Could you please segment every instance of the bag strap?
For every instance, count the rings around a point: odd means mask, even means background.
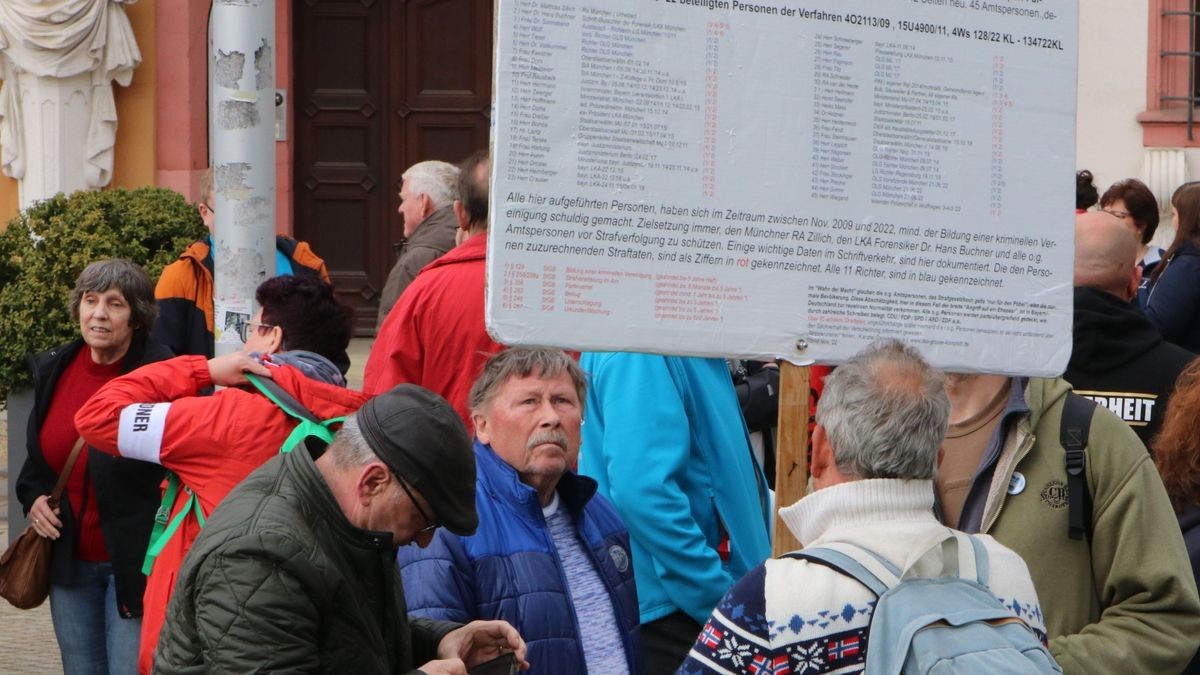
[[[1068,486],[1068,516],[1069,520],[1068,535],[1070,539],[1081,540],[1086,535],[1090,541],[1092,534],[1092,505],[1086,479],[1086,450],[1092,417],[1096,408],[1096,403],[1073,392],[1068,392],[1064,405],[1060,427],[1060,440],[1065,452],[1065,463]]]
[[[861,562],[845,552],[828,547],[814,547],[784,554],[781,558],[801,559],[825,566],[854,579],[867,588],[878,597],[882,596],[889,589],[889,585],[864,566]]]
[[[855,579],[879,596],[910,576],[908,569],[902,571],[886,559],[868,548],[844,542],[839,542],[785,554],[781,557],[808,560],[831,568]],[[934,549],[941,549],[943,561],[956,561],[954,576],[989,587],[988,583],[990,568],[988,554],[982,543],[977,537],[947,528],[944,536],[932,544],[914,559],[919,561]],[[950,546],[956,550],[949,551]]]
[[[280,450],[283,454],[289,452],[306,437],[313,436],[319,438],[327,444],[332,443],[334,436],[330,426],[343,422],[345,417],[337,417],[323,421],[271,378],[262,378],[252,373],[245,373],[249,382],[288,415],[298,420],[298,424],[284,441]]]
[[[265,378],[248,372],[244,374],[249,382],[265,396],[283,410],[286,414],[299,420],[320,423],[320,419],[271,378]]]
[[[80,436],[74,445],[61,473],[60,473],[55,485],[50,494],[49,498],[53,506],[57,504],[76,463],[82,449],[85,444],[84,438]]]
[[[206,516],[197,497],[188,487],[184,486],[176,473],[168,471],[167,478],[167,486],[156,514],[148,548],[143,561],[142,570],[143,575],[149,575],[158,556],[189,514],[193,514],[202,528],[205,524]],[[170,512],[181,487],[188,494],[188,498],[174,518],[170,518]]]
[[[966,533],[952,530],[952,536],[943,540],[943,560],[956,560],[958,577],[970,581],[975,582],[990,589],[989,581],[990,571],[989,556],[981,541],[976,537]],[[950,544],[956,549],[952,558],[946,548]]]

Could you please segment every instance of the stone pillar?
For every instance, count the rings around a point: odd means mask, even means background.
[[[3,0],[0,4],[0,63],[4,82],[0,90],[0,170],[19,181],[20,208],[59,193],[106,186],[111,180],[117,120],[112,82],[127,86],[141,58],[132,30],[122,5],[134,0]]]

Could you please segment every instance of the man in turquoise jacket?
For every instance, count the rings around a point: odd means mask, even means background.
[[[599,491],[615,505],[630,532],[647,673],[673,672],[682,663],[708,615],[732,583],[769,556],[769,491],[761,470],[751,452],[748,435],[724,360],[625,353],[584,353],[579,364],[590,377],[579,472],[597,480]]]

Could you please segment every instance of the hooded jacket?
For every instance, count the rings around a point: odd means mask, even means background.
[[[1086,476],[1092,500],[1093,538],[1074,541],[1068,537],[1068,502],[1064,450],[1059,441],[1062,412],[1070,384],[1059,379],[1030,379],[1022,392],[1030,410],[1007,426],[998,453],[975,478],[987,488],[980,530],[1017,552],[1026,561],[1044,611],[1051,652],[1067,674],[1108,672],[1171,673],[1182,670],[1200,643],[1200,602],[1175,514],[1151,458],[1130,428],[1105,409],[1095,410],[1086,453]]]
[[[160,486],[164,473],[161,467],[132,460],[115,458],[89,446],[85,451],[90,485],[94,490],[94,503],[88,506],[99,510],[100,524],[113,569],[118,613],[125,618],[141,617],[146,578],[141,571],[142,560],[160,498]],[[38,496],[50,494],[59,476],[45,460],[39,442],[40,432],[60,377],[81,349],[87,348],[82,338],[30,358],[29,363],[33,375],[34,407],[28,420],[26,461],[22,466],[16,486],[16,493],[26,515]],[[62,522],[61,536],[52,543],[51,580],[57,584],[70,583],[78,538],[72,508],[62,508],[59,515]],[[169,350],[153,341],[147,342],[145,331],[135,335],[122,365],[125,372],[146,364],[171,358]]]
[[[348,521],[304,445],[271,460],[234,489],[206,525],[179,574],[179,584],[155,657],[155,672],[175,674],[225,672],[405,673],[435,657],[439,641],[459,624],[407,617],[403,589],[395,565],[392,533],[359,529]]]
[[[172,471],[197,498],[204,514],[209,515],[236,484],[277,453],[297,422],[259,392],[227,387],[211,396],[198,395],[212,385],[206,358],[192,355],[157,363],[108,382],[76,415],[76,427],[89,443],[106,453],[156,463]],[[194,517],[187,517],[156,559],[147,582],[138,670],[147,673],[179,569],[201,527]],[[321,420],[351,414],[367,400],[366,395],[305,377],[292,365],[274,368],[272,378]],[[169,511],[172,518],[187,505],[188,492],[181,489]]]
[[[1196,355],[1164,340],[1156,327],[1133,305],[1112,294],[1095,288],[1077,287],[1074,294],[1073,350],[1064,378],[1071,383],[1077,393],[1092,399],[1124,420],[1147,446],[1160,427],[1177,375]]]
[[[520,481],[519,474],[490,448],[475,441],[477,476],[475,504],[479,512],[479,531],[464,538],[440,530],[427,548],[401,547],[397,558],[413,615],[455,621],[503,619],[512,624],[527,642],[531,675],[587,672],[582,641],[594,637],[578,621],[569,585],[535,490]],[[568,511],[581,544],[609,593],[630,674],[642,673],[639,616],[628,532],[610,503],[596,493],[596,481],[567,471],[557,485],[561,506]]]
[[[381,330],[386,317],[404,291],[412,282],[423,268],[455,247],[455,236],[458,229],[458,221],[451,204],[430,214],[403,244],[397,261],[389,273],[380,300],[377,318],[377,332]]]
[[[372,347],[364,372],[364,391],[375,396],[403,382],[424,387],[444,397],[458,412],[468,430],[473,429],[467,404],[469,390],[489,357],[503,348],[487,334],[484,322],[486,233],[475,235],[423,269],[399,300],[385,321]]]
[[[214,354],[214,298],[213,259],[208,240],[193,242],[182,252],[178,260],[164,267],[154,290],[159,312],[152,333],[154,339],[170,348],[177,355],[201,355],[211,358]],[[276,235],[276,250],[290,262],[294,273],[318,274],[326,283],[330,283],[330,278],[323,260],[315,254],[306,242],[300,242],[282,235]]]

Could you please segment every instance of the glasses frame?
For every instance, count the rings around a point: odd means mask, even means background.
[[[393,475],[422,518],[426,526],[418,530],[414,536],[417,536],[431,531],[439,527],[439,523],[429,516],[421,506],[404,479],[400,477],[393,472]]]
[[[261,330],[265,328],[265,329],[269,330],[274,328],[274,325],[266,324],[252,321],[248,321],[238,325],[238,332],[242,342],[246,343],[249,333],[249,328],[254,327],[256,333],[261,334]]]
[[[1112,209],[1102,209],[1102,211],[1108,214],[1123,220],[1128,217],[1132,219],[1133,215],[1131,212]]]

